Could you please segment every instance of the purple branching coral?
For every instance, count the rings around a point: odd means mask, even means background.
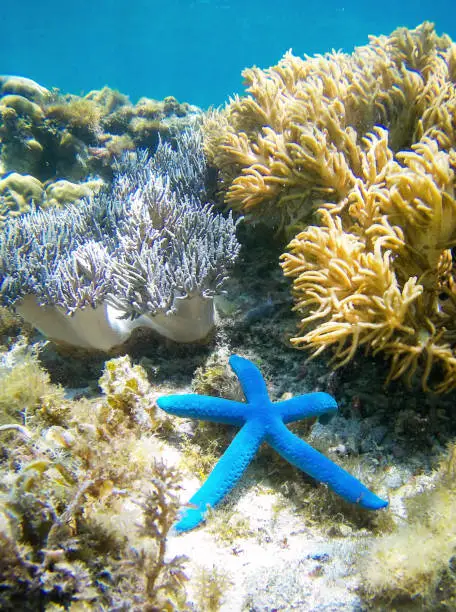
[[[9,223],[0,239],[0,303],[14,308],[48,337],[73,345],[106,350],[125,341],[136,326],[147,326],[176,341],[190,342],[205,338],[213,326],[213,295],[220,291],[227,276],[227,270],[237,258],[240,247],[235,235],[236,225],[231,215],[225,217],[214,212],[206,193],[207,172],[199,129],[190,129],[177,136],[177,148],[161,142],[152,159],[142,150],[121,159],[111,188],[76,207],[32,212]]]

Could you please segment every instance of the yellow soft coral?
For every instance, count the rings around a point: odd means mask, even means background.
[[[294,279],[295,309],[304,315],[300,328],[300,335],[291,340],[297,346],[308,346],[316,355],[329,346],[333,347],[337,364],[342,365],[350,360],[359,346],[363,346],[375,353],[382,352],[392,358],[389,380],[404,376],[408,379],[421,367],[423,388],[429,390],[434,366],[440,366],[441,378],[433,387],[438,393],[456,388],[456,277],[450,248],[456,245],[456,181],[452,163],[453,156],[439,148],[437,142],[426,137],[412,147],[412,151],[394,154],[388,149],[385,130],[377,129],[367,141],[362,163],[364,176],[341,203],[320,209],[321,225],[309,227],[289,244],[290,252],[282,255],[284,274]]]
[[[298,58],[288,52],[278,65],[265,70],[254,68],[244,71],[248,96],[235,98],[221,111],[211,113],[205,121],[206,150],[209,161],[219,169],[220,184],[228,206],[243,212],[248,220],[263,221],[298,233],[281,259],[285,274],[294,279],[295,308],[303,317],[293,345],[309,348],[316,355],[331,346],[337,365],[348,363],[359,347],[390,357],[392,365],[389,378],[410,377],[421,367],[423,388],[444,392],[456,387],[456,267],[451,250],[456,244],[456,46],[448,36],[436,36],[433,25],[426,22],[414,30],[400,28],[388,36],[370,37],[370,43],[350,55],[334,52],[321,56]],[[434,373],[439,369],[441,378],[435,383]],[[314,218],[318,225],[306,226]]]
[[[413,334],[414,330],[408,317],[409,306],[422,294],[422,287],[416,283],[416,279],[410,279],[401,287],[391,265],[391,252],[382,250],[381,241],[377,242],[373,251],[368,251],[362,239],[345,231],[339,218],[334,219],[324,210],[322,227],[312,227],[298,235],[290,244],[291,253],[284,256],[283,268],[286,275],[296,277],[294,288],[296,299],[296,310],[306,313],[300,328],[303,332],[312,322],[319,321],[306,334],[293,338],[292,343],[296,345],[307,344],[317,355],[329,345],[334,345],[336,359],[339,365],[347,363],[360,345],[368,344],[375,349],[383,348],[393,336],[400,332],[407,335]]]
[[[333,52],[325,55],[302,59],[287,53],[278,65],[265,70],[254,68],[243,71],[249,96],[236,97],[221,111],[210,114],[205,122],[206,150],[209,159],[220,171],[221,186],[228,206],[245,213],[248,219],[268,221],[286,227],[307,222],[316,208],[324,202],[338,202],[346,197],[363,173],[362,164],[363,139],[378,123],[388,128],[390,145],[394,152],[412,144],[415,134],[425,135],[444,130],[452,107],[449,102],[441,115],[426,114],[419,125],[418,120],[431,99],[435,100],[442,95],[440,86],[454,70],[454,49],[448,37],[438,37],[428,22],[413,31],[401,28],[389,37],[372,38],[369,45],[356,49],[352,55]]]

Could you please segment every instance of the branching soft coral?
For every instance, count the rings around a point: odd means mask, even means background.
[[[232,208],[247,213],[247,218],[280,224],[288,227],[305,222],[323,201],[337,202],[346,197],[362,175],[361,156],[364,149],[362,138],[378,124],[388,128],[390,145],[393,151],[409,146],[420,136],[446,127],[451,107],[449,102],[438,116],[425,112],[431,102],[442,96],[442,83],[447,82],[455,70],[455,50],[448,36],[437,37],[431,24],[425,23],[412,32],[402,27],[390,36],[372,37],[369,45],[356,49],[352,55],[333,53],[302,59],[287,53],[278,65],[263,71],[258,68],[246,69],[243,74],[249,96],[235,98],[221,111],[209,115],[205,123],[205,145],[208,158],[220,170],[221,188],[226,191],[226,201]]]
[[[361,346],[374,353],[382,352],[393,360],[389,380],[403,375],[408,379],[422,366],[423,388],[444,392],[456,387],[456,279],[451,248],[456,245],[456,45],[446,36],[437,37],[432,24],[426,22],[414,30],[400,28],[389,36],[371,37],[369,45],[356,49],[352,55],[334,53],[301,59],[288,52],[278,65],[264,71],[254,67],[244,72],[249,96],[233,99],[223,110],[209,116],[205,123],[205,147],[210,161],[219,168],[221,185],[228,206],[245,212],[247,220],[267,222],[297,234],[282,259],[285,274],[294,279],[295,308],[302,314],[301,328],[293,344],[310,348],[316,355],[331,345],[337,365],[346,364]],[[315,212],[318,225],[305,228]],[[440,379],[436,384],[433,371],[440,369]]]
[[[296,345],[306,346],[317,354],[332,345],[336,363],[341,366],[351,359],[358,347],[363,346],[375,353],[382,351],[393,359],[389,379],[405,375],[408,381],[420,365],[422,369],[423,389],[430,389],[433,366],[441,366],[440,381],[432,387],[440,393],[456,387],[455,324],[456,301],[455,280],[451,249],[456,243],[456,197],[453,155],[439,148],[437,142],[425,136],[411,150],[394,155],[388,145],[386,131],[377,128],[366,143],[366,151],[361,158],[364,175],[339,205],[330,204],[320,210],[321,225],[310,227],[296,236],[289,246],[290,252],[282,256],[285,275],[294,278],[295,309],[304,315],[298,336],[291,341]]]
[[[195,342],[207,339],[215,326],[213,298],[222,288],[231,266],[238,256],[240,246],[236,238],[236,227],[231,214],[226,218],[216,213],[207,201],[207,170],[200,131],[196,128],[176,136],[177,149],[162,141],[151,159],[144,150],[119,159],[116,177],[111,187],[76,207],[35,211],[11,221],[0,236],[0,304],[15,308],[22,317],[54,341],[71,346],[106,351],[125,342],[136,327],[147,327],[176,342]]]

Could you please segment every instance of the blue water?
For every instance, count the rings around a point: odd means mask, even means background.
[[[361,1],[249,0],[99,0],[83,0],[68,3],[63,0],[21,1],[3,0],[0,15],[0,74],[16,74],[29,77],[48,87],[57,87],[63,91],[78,94],[108,85],[129,95],[134,102],[142,95],[159,99],[170,95],[203,107],[222,104],[231,93],[243,91],[241,73],[244,67],[255,65],[265,67],[275,64],[289,47],[298,55],[326,52],[333,48],[351,52],[354,46],[367,43],[369,34],[387,34],[399,26],[414,27],[425,20],[435,21],[438,33],[446,32],[456,41],[456,0],[409,0]]]

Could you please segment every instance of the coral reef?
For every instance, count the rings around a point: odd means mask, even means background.
[[[371,37],[370,45],[356,49],[352,55],[334,53],[302,60],[288,53],[278,65],[265,71],[254,68],[244,72],[250,96],[234,99],[225,109],[210,116],[205,125],[208,158],[220,169],[221,182],[229,206],[246,212],[247,219],[271,222],[293,233],[301,229],[281,259],[285,275],[294,279],[293,293],[302,322],[292,343],[318,354],[331,346],[336,366],[348,363],[359,347],[391,359],[390,380],[404,376],[409,383],[418,369],[424,389],[446,392],[456,387],[455,270],[452,249],[456,244],[456,122],[456,45],[446,36],[438,37],[428,22],[413,30],[400,28],[388,36]],[[304,228],[312,218],[318,223]]]
[[[214,324],[213,295],[220,290],[227,275],[227,269],[236,259],[239,248],[231,215],[227,218],[215,213],[206,201],[206,169],[199,130],[194,129],[180,134],[176,150],[166,143],[160,143],[155,156],[149,160],[145,152],[127,155],[118,163],[118,174],[110,190],[104,190],[90,200],[86,199],[77,207],[36,211],[10,221],[0,239],[0,294],[3,305],[14,306],[22,316],[49,337],[71,345],[106,350],[125,341],[134,327],[147,326],[176,341],[190,342],[206,338]]]
[[[167,426],[167,416],[153,408],[155,393],[141,367],[131,365],[128,357],[109,361],[100,382],[104,394],[99,398],[72,400],[66,399],[63,390],[50,384],[48,374],[41,370],[35,354],[24,345],[16,345],[12,351],[3,355],[0,365],[0,434],[2,438],[0,509],[0,607],[4,610],[68,609],[72,605],[87,609],[140,609],[187,610],[182,557],[165,558],[167,536],[177,511],[178,473],[164,463],[160,431]]]
[[[290,227],[308,221],[313,211],[323,202],[332,201],[337,202],[346,197],[363,173],[361,150],[365,147],[362,140],[376,124],[388,128],[390,144],[394,152],[407,147],[423,133],[436,127],[451,126],[451,85],[456,59],[454,47],[447,36],[437,37],[431,24],[426,23],[413,31],[401,28],[390,36],[372,37],[369,45],[357,48],[352,55],[332,52],[323,56],[299,58],[288,52],[278,65],[265,70],[257,68],[246,69],[243,73],[249,95],[235,98],[222,110],[212,113],[205,121],[205,146],[209,161],[219,169],[222,189],[226,192],[226,201],[232,208],[243,211],[249,218]],[[427,109],[441,96],[446,100],[440,111],[433,114]]]
[[[364,359],[362,349],[387,355],[394,361],[390,378],[422,369],[424,389],[450,390],[454,375],[444,367],[454,355],[453,239],[454,189],[454,51],[448,38],[438,38],[427,24],[412,32],[401,30],[347,56],[340,54],[289,62],[302,71],[303,88],[317,109],[293,147],[291,122],[282,136],[289,157],[308,142],[307,154],[287,172],[288,157],[271,159],[260,140],[270,134],[276,103],[260,102],[270,114],[262,127],[244,131],[255,156],[262,145],[265,159],[257,158],[259,176],[270,162],[290,179],[289,185],[264,177],[272,198],[229,202],[253,221],[266,221],[297,235],[283,260],[304,325],[294,346],[335,349],[337,363],[351,364],[330,374],[324,358],[308,362],[288,342],[295,324],[288,281],[276,263],[285,243],[281,231],[272,237],[270,227],[242,224],[237,235],[244,245],[242,261],[224,286],[228,292],[213,342],[200,346],[150,342],[150,334],[134,334],[128,347],[148,372],[124,357],[107,361],[100,379],[102,356],[59,350],[46,341],[39,359],[22,343],[8,353],[0,346],[0,608],[6,610],[50,610],[339,609],[451,609],[455,607],[454,536],[455,399],[397,385],[381,389],[388,367],[380,360]],[[86,196],[71,210],[37,211],[7,223],[1,239],[1,296],[14,309],[28,306],[31,317],[44,316],[39,327],[62,325],[65,338],[71,329],[78,342],[105,342],[107,348],[146,318],[172,320],[159,308],[175,299],[178,284],[211,302],[238,250],[233,224],[202,205],[212,199],[207,186],[207,170],[197,132],[173,133],[163,116],[180,112],[178,103],[142,101],[133,107],[121,95],[107,88],[84,98],[59,96],[23,79],[3,80],[1,115],[28,113],[34,134],[23,126],[22,136],[37,156],[40,144],[49,157],[51,178],[41,174],[40,164],[16,169],[11,140],[2,143],[3,160],[13,160],[0,184],[6,214],[17,217],[33,203],[39,209],[72,201],[60,195],[82,189],[98,174],[107,184],[90,202]],[[237,433],[233,426],[167,417],[157,406],[158,397],[198,393],[211,396],[210,405],[227,406],[220,397],[242,403],[241,389],[225,363],[232,352],[248,356],[261,366],[274,407],[288,405],[304,393],[326,392],[337,398],[339,413],[326,425],[310,419],[286,425],[288,430],[382,496],[388,491],[389,509],[372,513],[320,486],[265,445],[250,464],[238,486],[202,530],[177,535],[170,529],[183,505],[198,488]],[[227,162],[221,171],[221,187],[248,187],[254,172],[228,160],[228,149],[216,149]],[[18,332],[18,319],[0,306],[0,339],[9,345]],[[301,112],[291,92],[302,85],[289,72],[280,101]],[[54,147],[54,132],[79,145],[77,153]],[[450,439],[452,444],[439,472],[428,472]],[[225,128],[213,132],[207,122],[208,152]],[[141,139],[157,151],[128,153]],[[86,322],[101,307],[101,330]],[[337,91],[351,86],[341,112]],[[262,86],[271,91],[264,72],[255,70]],[[49,383],[49,376],[68,385],[65,390]],[[158,246],[167,257],[156,268]],[[350,84],[349,65],[360,63]],[[329,153],[315,147],[324,137]],[[55,173],[54,153],[64,170]],[[207,266],[199,255],[213,253]],[[82,111],[91,115],[86,125],[80,118]],[[200,242],[212,232],[212,244]],[[322,88],[320,99],[310,86]]]
[[[96,191],[98,186],[93,177],[109,183],[112,178],[116,160],[123,152],[140,148],[148,148],[153,152],[159,144],[160,137],[164,140],[171,141],[177,132],[193,124],[200,114],[199,109],[184,103],[180,104],[173,98],[157,101],[144,98],[134,105],[121,93],[106,87],[98,91],[93,91],[82,97],[48,90],[31,80],[16,76],[0,76],[0,179],[12,172],[22,175],[27,182],[36,181],[41,187],[40,193],[19,191],[21,198],[15,197],[15,191],[4,194],[0,188],[0,223],[4,223],[12,211],[14,215],[28,211],[31,205],[47,207],[53,205],[77,201],[86,194],[87,189]],[[55,180],[68,182],[62,195],[62,183],[55,187]]]
[[[316,355],[331,345],[338,365],[347,363],[359,347],[364,347],[376,354],[381,352],[392,360],[388,381],[403,376],[410,383],[415,372],[419,369],[424,389],[446,392],[456,387],[456,356],[454,352],[456,337],[455,314],[456,310],[455,273],[451,248],[456,244],[456,202],[453,152],[440,151],[435,140],[425,137],[408,152],[397,153],[394,159],[384,130],[377,128],[369,140],[370,148],[365,153],[365,167],[371,171],[371,178],[358,184],[339,205],[321,212],[321,225],[310,227],[296,236],[289,245],[290,252],[282,256],[285,275],[295,278],[293,288],[297,310],[303,314],[299,335],[292,339],[293,344],[310,348]]]

